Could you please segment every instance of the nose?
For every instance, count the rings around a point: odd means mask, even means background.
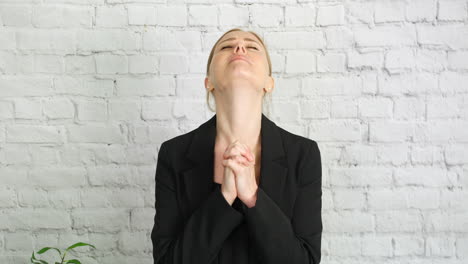
[[[246,52],[245,46],[243,42],[239,42],[236,46],[235,51],[235,53],[245,54]]]

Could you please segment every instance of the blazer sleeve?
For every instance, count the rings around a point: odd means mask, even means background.
[[[227,201],[222,194],[219,186],[217,186],[204,202],[192,214],[188,219],[183,219],[178,207],[174,177],[175,177],[168,158],[167,146],[164,141],[161,146],[158,157],[155,180],[156,182],[155,205],[156,213],[154,219],[154,226],[151,233],[151,238],[153,246],[153,256],[154,264],[177,264],[200,263],[211,263],[218,253],[221,248],[223,243],[236,226],[240,224],[244,217],[242,213],[234,209]]]
[[[322,231],[321,210],[322,205],[321,200],[322,193],[321,186],[321,180],[322,176],[320,151],[316,142],[312,141],[306,156],[300,170],[300,184],[295,202],[293,214],[291,221],[289,219],[269,196],[262,189],[258,187],[256,205],[250,208],[245,205],[245,216],[250,235],[259,254],[260,262],[269,264],[280,263],[311,264],[318,264],[321,260],[321,235]]]

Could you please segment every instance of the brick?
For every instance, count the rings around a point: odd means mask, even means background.
[[[129,73],[143,74],[144,73],[156,73],[158,70],[158,59],[156,56],[142,55],[134,55],[128,57],[129,63]]]
[[[70,227],[71,225],[70,217],[69,213],[62,210],[51,209],[45,208],[24,208],[18,209],[17,208],[13,209],[4,210],[2,215],[0,213],[0,221],[2,224],[2,228],[12,231],[20,230],[43,229],[65,229]]]
[[[456,248],[457,256],[462,259],[466,259],[464,258],[468,257],[468,238],[464,237],[459,237],[461,238],[457,238],[456,243]]]
[[[466,203],[468,200],[468,191],[464,190],[448,189],[444,189],[440,190],[441,195],[440,196],[440,208],[444,210],[457,211],[463,211],[466,207]]]
[[[392,170],[388,169],[380,168],[362,167],[354,167],[352,168],[346,168],[342,169],[334,168],[330,169],[330,182],[331,186],[352,187],[363,187],[367,186],[382,187],[389,187],[392,183]]]
[[[416,28],[409,26],[394,26],[386,25],[373,28],[361,27],[357,28],[354,30],[356,45],[359,47],[379,47],[412,46],[416,44],[417,39]]]
[[[119,74],[128,73],[128,58],[125,56],[120,55],[104,54],[100,54],[95,56],[97,73],[102,74]]]
[[[154,209],[152,208],[135,208],[131,210],[130,219],[130,224],[133,230],[134,229],[139,230],[148,229],[152,228],[154,224],[154,218],[156,213]]]
[[[108,115],[107,104],[105,100],[95,99],[90,100],[88,99],[78,99],[73,101],[76,105],[78,119],[84,121],[104,121],[108,120]]]
[[[67,6],[45,5],[40,5],[34,7],[32,14],[32,22],[33,26],[41,28],[62,28],[87,27],[91,27],[93,22],[94,12],[94,8],[90,6]]]
[[[421,234],[420,236],[408,235],[404,234],[402,235],[398,235],[394,237],[395,244],[395,248],[394,252],[395,256],[422,256],[424,253],[424,239]]]
[[[33,50],[37,52],[68,53],[73,53],[76,51],[77,43],[77,38],[74,31],[63,29],[57,29],[51,30],[44,28],[40,29],[22,29],[18,31],[16,36],[17,44],[17,49],[25,51],[29,51]]]
[[[468,213],[464,211],[457,212],[443,211],[433,211],[431,212],[427,212],[425,218],[425,228],[427,232],[466,232],[468,225]]]
[[[467,70],[468,68],[468,52],[466,51],[461,51],[453,52],[449,51],[448,54],[448,65],[450,69],[457,70]]]
[[[376,147],[377,151],[376,156],[378,164],[390,164],[394,166],[404,165],[408,163],[408,153],[413,149],[409,147],[412,145],[403,142],[399,144],[386,144]]]
[[[361,129],[359,123],[353,121],[339,120],[328,122],[325,121],[315,122],[309,125],[309,138],[315,138],[316,140],[333,141],[351,141],[360,140],[361,134]]]
[[[198,114],[199,113],[206,109],[205,101],[199,100],[195,100],[197,101],[186,99],[188,100],[178,100],[173,104],[172,109],[172,114],[169,110],[171,109],[171,102],[162,104],[151,104],[152,107],[157,107],[155,109],[162,109],[160,111],[164,111],[161,107],[168,106],[166,109],[167,114],[158,114],[157,117],[168,117],[172,115],[177,118],[184,118],[187,120],[192,120],[198,122],[203,122],[204,117]],[[145,112],[145,116],[149,116],[147,110]]]
[[[363,98],[359,99],[358,103],[359,107],[359,112],[360,116],[365,117],[384,117],[388,118],[392,116],[393,108],[393,103],[391,99],[385,98],[373,97],[375,98]]]
[[[252,5],[249,8],[251,20],[252,24],[259,27],[277,27],[284,24],[284,19],[283,8],[279,6]]]
[[[312,26],[315,24],[316,14],[314,7],[312,6],[305,5],[305,6],[298,7],[292,6],[286,6],[285,9],[285,26],[291,27],[304,26]]]
[[[63,136],[63,131],[58,128],[54,126],[38,125],[25,125],[20,124],[16,125],[6,125],[7,134],[6,141],[8,142],[15,143],[62,143],[64,140]]]
[[[350,51],[348,54],[348,61],[347,67],[353,69],[363,70],[368,69],[376,69],[382,67],[382,66],[384,62],[384,55],[378,52],[366,52],[360,53],[354,51]]]
[[[346,68],[345,69],[346,58],[344,54],[338,53],[328,53],[326,54],[317,56],[317,72],[345,72]]]
[[[124,5],[113,5],[109,6],[96,6],[96,25],[100,27],[124,27],[128,25],[128,21],[127,10]]]
[[[439,92],[443,94],[449,94],[451,95],[459,93],[464,93],[468,92],[468,86],[464,85],[468,82],[468,74],[459,73],[455,72],[442,72],[441,74],[440,72],[439,83],[440,90]]]
[[[74,114],[75,110],[74,105],[69,99],[55,98],[48,98],[43,101],[43,108],[44,114],[47,118],[51,119],[72,118],[74,117]]]
[[[5,249],[15,251],[25,252],[29,252],[33,245],[33,240],[30,234],[26,232],[19,232],[17,233],[9,233],[5,234]]]
[[[376,226],[376,230],[378,233],[391,232],[421,232],[423,227],[423,220],[421,215],[417,211],[409,210],[393,210],[391,211],[380,212],[375,216]]]
[[[468,159],[468,156],[466,150],[466,146],[462,145],[452,145],[446,147],[444,153],[445,161],[447,165],[461,165],[465,164]]]
[[[118,99],[114,99],[110,101],[108,106],[109,110],[109,118],[112,120],[122,120],[133,121],[141,119],[141,109],[140,102],[136,100]]]
[[[395,170],[395,181],[398,186],[415,186],[438,187],[444,187],[451,186],[451,182],[449,180],[446,169],[442,168],[423,166],[414,166],[416,167],[403,168],[399,168]]]
[[[416,147],[412,148],[412,150],[410,154],[411,158],[411,162],[414,164],[435,164],[439,163],[444,162],[444,157],[443,150],[440,149],[440,147],[434,146],[419,146],[421,147]]]
[[[348,50],[353,49],[354,45],[354,39],[353,34],[351,30],[347,28],[337,27],[328,27],[324,29],[324,30],[326,37],[326,45],[328,49],[333,49]]]
[[[344,17],[345,13],[344,7],[341,5],[331,5],[329,6],[322,6],[318,7],[316,22],[317,25],[322,26],[339,25],[343,25],[345,21]]]
[[[330,250],[334,255],[339,256],[345,257],[349,256],[349,257],[353,256],[356,257],[360,256],[362,249],[361,242],[361,238],[356,236],[333,235],[329,235],[329,240]]]
[[[326,41],[323,32],[319,31],[314,31],[310,32],[273,32],[264,34],[264,39],[267,44],[272,50],[277,49],[320,49],[326,47]]]
[[[133,254],[138,253],[142,254],[148,250],[153,248],[148,245],[150,244],[147,238],[146,233],[145,231],[136,231],[132,232],[126,231],[124,231],[120,233],[120,234],[118,242],[119,248],[123,253],[128,254]]]
[[[73,220],[73,228],[82,229],[87,229],[93,232],[114,232],[119,231],[123,228],[128,228],[129,216],[128,210],[124,209],[108,209],[98,208],[94,209],[88,208],[77,208],[72,211],[71,216]]]
[[[353,2],[349,2],[345,3],[346,10],[348,13],[348,19],[350,24],[369,24],[373,22],[374,18],[374,9],[375,3],[374,1],[366,2],[361,2],[351,1]]]
[[[162,99],[157,99],[153,100],[144,100],[142,103],[142,119],[145,120],[155,119],[158,120],[168,120],[173,118],[173,103],[170,101]],[[178,115],[181,116],[180,112]],[[180,110],[180,105],[179,108]]]
[[[452,236],[449,237],[445,236],[443,237],[431,236],[427,238],[426,239],[426,253],[425,255],[429,257],[448,257],[455,256],[455,248],[454,246],[455,242],[455,238]]]
[[[293,52],[288,52],[286,60],[285,71],[287,73],[305,73],[316,72],[317,70],[316,62],[317,60],[315,54],[307,52],[299,52],[291,51]]]
[[[77,50],[81,52],[111,51],[134,51],[139,50],[142,44],[141,41],[141,37],[140,33],[122,29],[81,29],[76,32],[77,38],[81,40],[77,45]],[[104,57],[105,58],[119,57],[118,55],[110,54],[96,54],[96,61],[98,69],[99,67],[99,63],[98,58]]]
[[[426,188],[411,188],[407,193],[408,207],[412,209],[423,209],[421,210],[437,209],[440,204],[440,197],[439,190]]]
[[[354,99],[337,98],[333,98],[333,99],[330,106],[331,117],[338,118],[356,118],[358,113],[358,106]]]
[[[18,191],[18,198],[19,204],[23,207],[36,207],[34,208],[46,207],[50,206],[49,204],[47,192],[38,188],[23,188]]]
[[[86,185],[86,169],[78,167],[72,168],[50,167],[46,167],[42,168],[38,167],[30,170],[30,183],[36,186],[47,187],[53,187],[72,186],[77,187]]]
[[[411,122],[399,121],[386,121],[378,120],[380,121],[370,122],[369,127],[369,135],[370,133],[369,140],[372,142],[402,142],[409,141],[412,137],[414,133],[414,126]]]
[[[14,188],[8,187],[3,186],[1,187],[0,188],[0,208],[9,208],[16,207],[18,202],[17,200],[17,196]]]
[[[14,50],[16,47],[16,38],[15,31],[11,30],[12,31],[6,30],[1,30],[0,33],[0,50]]]
[[[408,48],[403,48],[396,50],[389,50],[385,55],[385,63],[384,67],[390,72],[392,73],[405,72],[410,70],[415,67],[415,58],[413,50]]]
[[[133,183],[130,182],[130,178],[132,171],[128,168],[116,166],[100,166],[88,170],[89,181],[92,186],[100,186],[113,187],[126,186]]]
[[[375,23],[380,23],[397,22],[404,21],[405,17],[405,1],[375,1],[374,19]]]
[[[0,118],[3,119],[10,119],[14,117],[14,106],[13,102],[9,101],[0,101]]]
[[[66,125],[67,132],[68,142],[94,143],[125,143],[125,136],[123,131],[121,131],[121,127],[117,125],[93,124],[87,125]]]
[[[334,199],[333,203],[335,208],[339,210],[354,209],[363,210],[366,206],[366,201],[364,193],[364,191],[359,189],[341,189],[335,188],[333,197]]]
[[[337,78],[325,77],[320,78],[314,77],[308,77],[303,80],[303,85],[302,94],[306,96],[311,96],[315,97],[318,95],[322,96],[343,95],[356,95],[361,94],[362,86],[362,82],[359,78],[353,77],[335,77]]]
[[[61,94],[76,95],[82,95],[96,97],[109,97],[113,94],[114,85],[113,80],[100,79],[96,79],[78,78],[74,76],[64,76],[62,77],[58,77],[54,79],[55,88],[57,93]]]
[[[22,27],[31,26],[31,20],[32,10],[31,6],[25,5],[2,5],[0,8],[0,15],[3,26]]]
[[[128,11],[128,17],[129,25],[156,25],[156,9],[155,7],[147,6],[139,6],[131,5],[127,7]]]
[[[334,212],[330,211],[322,214],[323,218],[329,220],[323,222],[324,230],[328,230],[331,234],[336,233],[341,233],[345,232],[349,233],[360,232],[369,232],[375,229],[373,221],[373,217],[370,213],[355,211],[346,211]]]
[[[0,79],[0,97],[12,97],[35,96],[50,96],[54,94],[52,86],[52,80],[47,77],[35,77],[31,76],[27,77],[11,76],[2,76]]]
[[[218,17],[220,27],[221,26],[247,26],[249,22],[249,10],[245,8],[241,7],[230,6],[226,5],[227,6],[224,6],[218,10],[219,13]]]
[[[326,100],[305,100],[301,102],[300,108],[301,118],[310,118],[314,119],[321,118],[326,118],[330,117],[330,103]]]
[[[435,26],[423,25],[422,24],[417,26],[417,37],[418,43],[423,44],[425,46],[433,46],[446,47],[452,49],[459,49],[468,48],[468,26],[464,25],[456,24],[444,24]]]
[[[427,99],[427,117],[431,119],[440,118],[456,118],[460,116],[460,109],[462,109],[463,101],[458,97],[433,97]]]
[[[116,84],[116,92],[118,96],[152,96],[175,95],[175,79],[168,77],[159,77],[157,78],[141,78],[137,79],[131,78],[118,78]]]
[[[370,210],[379,212],[383,210],[403,210],[407,209],[407,190],[398,188],[399,189],[393,189],[386,188],[382,189],[369,190],[367,197],[368,205]]]
[[[462,21],[466,19],[468,14],[468,4],[466,1],[462,0],[440,0],[439,2],[439,6],[438,10],[437,19],[441,21]]]
[[[406,3],[406,19],[411,22],[428,22],[436,20],[437,10],[437,0],[414,0]]]
[[[392,237],[388,235],[383,235],[379,234],[377,235],[364,235],[362,239],[362,255],[365,256],[391,257],[393,256],[392,247]]]
[[[91,74],[96,73],[96,68],[95,61],[93,56],[85,56],[79,55],[75,56],[71,55],[72,56],[67,56],[64,58],[65,64],[65,72],[68,74]],[[63,77],[66,78],[68,77]]]
[[[178,5],[176,6],[159,6],[156,10],[156,17],[157,21],[156,24],[160,26],[186,26],[187,24],[187,9],[185,5]]]

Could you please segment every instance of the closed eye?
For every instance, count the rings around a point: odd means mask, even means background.
[[[225,46],[220,49],[228,48],[226,47],[232,48],[232,46]],[[250,48],[253,48],[257,50],[259,49],[253,46],[250,46]]]

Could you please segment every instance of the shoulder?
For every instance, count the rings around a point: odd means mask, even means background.
[[[159,154],[164,153],[166,161],[171,161],[178,160],[185,155],[186,151],[197,128],[185,133],[166,140],[162,142],[159,148]]]
[[[316,140],[292,133],[282,128],[278,127],[282,138],[284,148],[287,158],[294,168],[294,170],[298,176],[298,184],[303,185],[321,180],[321,156],[319,147]]]
[[[283,144],[286,154],[302,156],[302,157],[310,155],[316,155],[320,154],[318,143],[313,139],[302,136],[288,131],[281,127],[276,126],[281,136]]]

